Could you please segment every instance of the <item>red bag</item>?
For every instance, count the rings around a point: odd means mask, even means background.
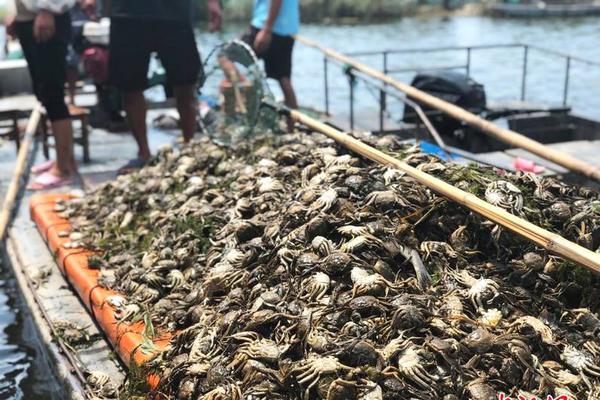
[[[103,47],[93,47],[86,49],[83,53],[83,64],[86,74],[92,78],[95,84],[104,84],[108,82],[109,50]]]

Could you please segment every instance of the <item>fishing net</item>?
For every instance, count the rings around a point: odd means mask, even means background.
[[[268,86],[264,73],[253,50],[245,43],[239,40],[233,40],[219,47],[213,62],[223,75],[223,79],[219,85],[219,113],[204,127],[206,131],[217,144],[228,146],[252,135],[258,125],[261,131],[267,130],[278,131],[280,118],[274,110],[260,107],[264,101],[273,101],[274,97]]]

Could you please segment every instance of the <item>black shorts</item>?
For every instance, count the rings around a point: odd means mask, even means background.
[[[290,36],[284,36],[273,34],[271,43],[268,49],[263,54],[257,54],[259,58],[264,59],[266,73],[268,77],[278,80],[282,78],[290,78],[292,70],[292,58],[294,43],[294,39]],[[242,40],[253,47],[256,36],[260,30],[251,26],[248,32],[242,36]]]
[[[187,23],[175,21],[126,18],[118,17],[111,20],[109,75],[111,83],[124,92],[144,90],[148,87],[148,71],[151,52],[157,52],[161,62],[166,71],[168,83],[173,86],[192,85],[197,83],[202,69],[201,61],[192,26]]]

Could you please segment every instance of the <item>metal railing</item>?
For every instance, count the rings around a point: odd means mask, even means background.
[[[351,57],[379,57],[381,61],[381,71],[385,74],[391,75],[409,72],[444,70],[464,70],[467,76],[471,75],[473,56],[475,52],[483,50],[508,49],[522,49],[520,88],[520,101],[525,101],[527,97],[527,86],[530,70],[529,66],[531,53],[535,51],[542,54],[559,58],[564,62],[565,68],[562,91],[562,105],[566,106],[568,101],[571,72],[574,62],[600,68],[600,63],[557,51],[530,44],[513,43],[511,44],[494,44],[470,46],[453,46],[430,48],[389,49],[385,50],[354,52],[345,54]],[[424,53],[429,54],[442,52],[464,52],[465,58],[465,63],[427,67],[390,68],[390,57],[398,54]],[[368,81],[355,75],[350,68],[345,68],[345,72],[348,77],[350,106],[350,129],[354,128],[355,85],[358,79]],[[324,55],[323,67],[324,71],[325,111],[330,115],[329,65],[332,61]],[[379,90],[379,130],[384,132],[385,116],[387,109],[387,98],[390,92],[386,90]],[[381,89],[387,89],[386,85]]]

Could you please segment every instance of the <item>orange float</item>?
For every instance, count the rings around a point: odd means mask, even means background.
[[[62,217],[54,210],[58,200],[69,200],[73,196],[62,194],[41,194],[33,197],[30,201],[30,214],[40,233],[55,257],[57,263],[67,280],[73,287],[92,316],[96,320],[122,361],[128,366],[134,365],[141,366],[152,358],[153,353],[144,353],[142,349],[143,337],[145,326],[143,322],[133,323],[119,322],[114,315],[115,310],[107,301],[108,297],[121,294],[98,286],[99,271],[89,268],[88,258],[95,253],[84,249],[65,249],[63,245],[69,241],[68,237],[60,237],[61,231],[69,231],[71,226],[68,220]],[[171,338],[170,334],[162,334],[153,339],[154,346],[160,350],[165,349]],[[148,377],[148,382],[153,389],[157,387],[159,382],[158,377],[152,375]]]

